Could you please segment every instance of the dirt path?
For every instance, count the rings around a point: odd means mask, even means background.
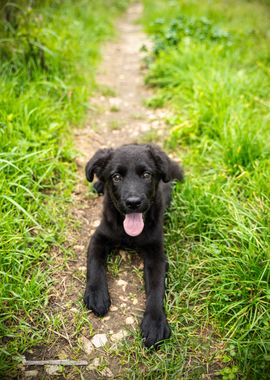
[[[90,364],[86,367],[65,368],[63,375],[59,375],[59,367],[52,366],[40,367],[26,367],[23,378],[47,379],[58,373],[58,378],[78,379],[82,375],[84,379],[97,379],[121,377],[121,365],[110,357],[110,349],[116,345],[134,329],[138,329],[144,306],[144,293],[142,275],[142,263],[137,255],[124,252],[109,261],[109,287],[112,303],[111,309],[106,317],[101,319],[86,311],[82,303],[82,297],[84,290],[86,267],[86,251],[90,237],[99,223],[102,206],[102,197],[91,195],[85,179],[84,168],[88,159],[101,147],[112,147],[131,142],[136,142],[142,134],[153,128],[159,129],[165,114],[161,111],[153,113],[143,106],[143,102],[150,94],[143,83],[141,47],[149,42],[136,21],[142,12],[141,4],[133,4],[118,23],[118,37],[116,41],[107,43],[103,50],[104,60],[99,69],[97,80],[102,89],[92,98],[88,122],[84,129],[75,130],[75,146],[80,153],[76,160],[78,167],[78,184],[73,195],[73,218],[81,224],[78,229],[71,225],[68,238],[69,246],[74,252],[73,260],[68,259],[63,268],[63,260],[56,248],[54,253],[56,262],[59,267],[59,277],[55,278],[56,287],[51,299],[51,312],[59,327],[52,327],[53,343],[51,347],[40,347],[26,357],[32,359],[85,359]],[[105,345],[97,348],[94,344],[96,338],[104,338],[108,339]]]

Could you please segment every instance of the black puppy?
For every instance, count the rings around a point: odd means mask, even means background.
[[[163,301],[165,289],[164,285],[167,262],[163,246],[163,219],[164,211],[170,200],[171,180],[183,180],[183,172],[176,162],[172,161],[159,147],[151,144],[147,145],[139,145],[134,144],[122,146],[116,149],[99,149],[87,164],[86,169],[86,177],[91,183],[95,173],[99,181],[94,186],[99,193],[105,193],[104,200],[103,217],[89,244],[87,264],[87,282],[84,297],[84,304],[97,315],[102,316],[108,312],[111,303],[107,284],[105,268],[107,255],[114,247],[124,247],[136,250],[144,256],[144,272],[146,295],[147,295],[146,308],[141,326],[142,332],[146,346],[149,347],[170,336],[170,330],[163,307]]]

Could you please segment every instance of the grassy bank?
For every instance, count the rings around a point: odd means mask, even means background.
[[[186,181],[184,185],[176,189],[173,205],[168,217],[169,227],[166,234],[167,249],[171,263],[169,277],[168,311],[173,329],[172,345],[168,344],[165,350],[168,360],[147,364],[154,371],[160,372],[164,378],[199,378],[203,374],[218,375],[225,379],[265,379],[269,377],[270,361],[270,313],[269,309],[270,293],[269,281],[270,239],[269,226],[270,198],[269,185],[270,163],[270,106],[269,97],[270,79],[269,30],[270,12],[269,3],[260,1],[159,1],[145,0],[144,24],[154,41],[153,50],[148,56],[149,71],[145,82],[156,88],[155,95],[149,103],[152,107],[168,106],[175,116],[168,118],[169,137],[165,143],[167,149],[177,153],[182,159],[186,172]]]
[[[82,123],[87,110],[89,96],[94,86],[95,67],[99,57],[99,43],[113,33],[112,21],[115,15],[125,7],[125,0],[89,1],[80,0],[75,2],[69,1],[45,1],[29,2],[1,2],[0,81],[0,226],[1,243],[0,268],[1,273],[0,290],[0,334],[1,338],[0,357],[0,375],[15,375],[20,355],[32,346],[44,341],[47,333],[46,325],[48,322],[41,310],[46,303],[50,284],[49,269],[51,247],[56,246],[65,254],[64,250],[61,246],[67,222],[64,207],[69,201],[72,187],[75,179],[71,135],[71,125]]]

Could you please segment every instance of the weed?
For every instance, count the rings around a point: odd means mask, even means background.
[[[120,110],[120,109],[117,105],[113,105],[110,107],[110,111],[113,112],[119,112]]]
[[[121,127],[120,122],[117,120],[111,120],[109,124],[109,128],[113,131],[114,130],[119,130]]]

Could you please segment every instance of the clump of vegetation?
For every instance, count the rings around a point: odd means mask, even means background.
[[[192,39],[199,41],[203,41],[220,43],[228,45],[231,45],[232,41],[232,35],[218,27],[206,17],[201,17],[197,18],[193,17],[187,17],[184,15],[180,15],[172,19],[166,20],[163,18],[158,18],[151,24],[150,29],[154,39],[153,52],[156,55],[170,47],[176,47],[182,40],[188,41]]]
[[[0,375],[16,376],[17,366],[21,359],[20,355],[37,343],[43,342],[48,335],[47,323],[50,323],[49,317],[40,312],[48,301],[48,291],[50,283],[48,268],[51,258],[50,249],[53,245],[64,254],[68,254],[63,245],[66,223],[64,205],[68,204],[75,177],[74,158],[71,141],[71,126],[82,122],[88,106],[88,98],[94,87],[95,67],[99,57],[99,43],[113,33],[112,16],[116,15],[126,4],[124,0],[102,1],[29,1],[1,1],[0,22],[1,37],[0,44],[0,208],[0,230],[1,240],[0,269],[1,273],[0,292],[0,307],[1,311],[0,324]]]
[[[186,173],[185,184],[176,187],[172,207],[167,217],[166,246],[170,259],[168,307],[173,332],[171,340],[160,355],[170,359],[165,366],[163,361],[157,360],[153,363],[145,357],[144,362],[148,372],[157,373],[170,377],[197,378],[208,371],[225,379],[266,379],[269,375],[270,362],[269,319],[270,239],[269,228],[270,196],[269,188],[270,162],[269,123],[269,90],[270,84],[269,57],[269,4],[258,1],[234,3],[221,0],[216,2],[200,1],[159,1],[145,0],[144,24],[153,40],[153,49],[149,54],[146,82],[156,90],[151,106],[157,107],[166,105],[174,112],[174,116],[167,119],[169,135],[165,143],[167,149],[182,158]],[[206,333],[209,339],[209,331],[215,331],[209,350],[210,356],[199,359],[207,349],[207,342],[199,343],[199,331],[205,330],[205,326],[212,326]],[[134,357],[138,360],[138,352]]]

